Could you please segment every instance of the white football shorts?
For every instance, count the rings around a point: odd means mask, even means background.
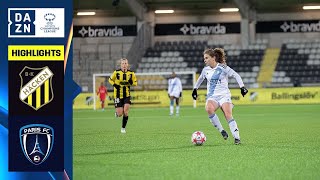
[[[210,96],[211,97],[207,98],[206,103],[206,105],[208,101],[211,100],[217,102],[218,106],[221,107],[222,105],[223,104],[227,102],[232,104],[231,97],[231,96],[229,93],[228,95],[224,95]]]
[[[176,98],[180,98],[180,92],[173,92],[168,95],[175,97]]]

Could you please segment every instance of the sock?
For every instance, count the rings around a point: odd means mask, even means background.
[[[232,134],[235,139],[240,139],[239,131],[236,121],[233,119],[229,120],[228,122],[230,129],[230,130]]]
[[[126,127],[128,120],[128,116],[123,116],[122,124],[122,128],[126,128]]]
[[[104,103],[101,104],[102,109],[104,109]]]
[[[170,114],[173,114],[174,106],[174,101],[172,100],[170,100]]]
[[[218,115],[214,114],[210,115],[209,116],[210,121],[214,127],[216,127],[219,132],[222,132],[220,131],[224,130],[222,126],[218,117]]]
[[[176,106],[176,114],[179,114],[179,111],[180,107],[178,106]]]

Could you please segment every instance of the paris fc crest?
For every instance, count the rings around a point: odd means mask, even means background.
[[[54,140],[54,132],[53,128],[47,125],[41,124],[32,124],[21,127],[19,133],[21,147],[23,152],[25,156],[32,164],[37,165],[38,165],[44,162],[49,156],[51,152],[53,146]]]
[[[42,68],[32,68],[27,66],[26,65],[20,73],[21,83],[21,84],[19,97],[21,101],[31,107],[35,110],[39,109],[45,105],[51,102],[54,96],[52,86],[52,78],[54,74],[52,72],[47,66]]]

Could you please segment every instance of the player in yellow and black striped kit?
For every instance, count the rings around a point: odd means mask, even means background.
[[[121,133],[126,133],[126,130],[125,130],[128,119],[128,115],[131,102],[130,89],[131,86],[136,86],[137,84],[137,79],[134,72],[129,70],[129,64],[127,59],[126,58],[122,58],[121,60],[120,58],[120,65],[121,69],[115,70],[109,79],[109,83],[114,86],[114,100],[116,111],[116,117],[121,117],[123,114]]]

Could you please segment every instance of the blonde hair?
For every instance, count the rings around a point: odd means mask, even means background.
[[[217,48],[213,49],[212,48],[204,50],[203,54],[206,54],[212,57],[215,57],[216,62],[223,64],[226,64],[226,55],[224,51],[225,50],[221,48]]]
[[[130,65],[128,59],[126,58],[123,58],[119,59],[118,63],[118,67],[121,68],[121,62],[123,61],[127,61],[128,63],[128,69],[130,69]]]

